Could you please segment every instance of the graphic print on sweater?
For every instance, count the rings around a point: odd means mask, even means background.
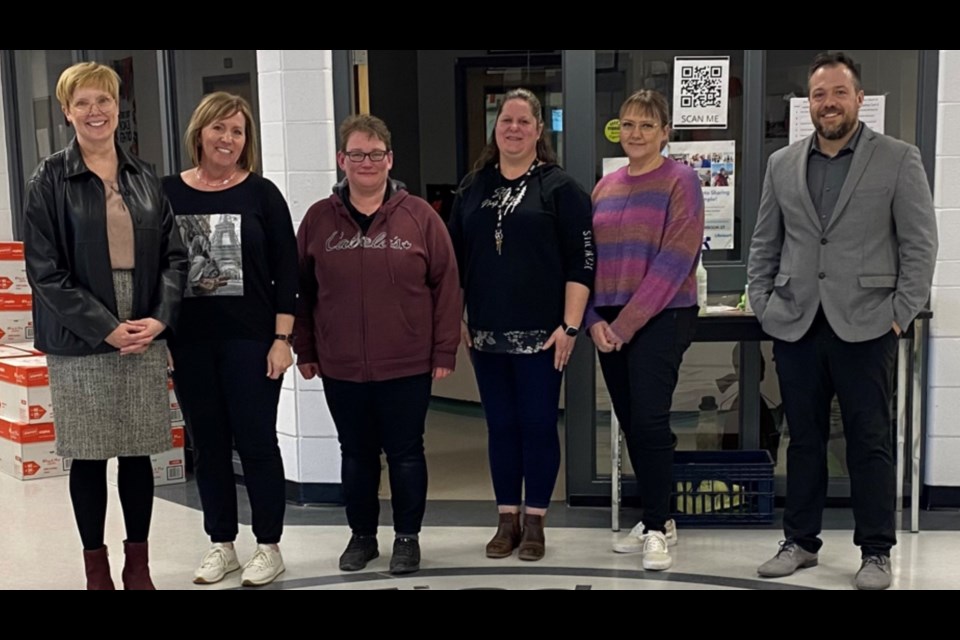
[[[242,296],[244,292],[243,279],[243,265],[240,229],[241,219],[238,214],[177,215],[176,219],[184,244],[188,250],[189,268],[185,297]]]

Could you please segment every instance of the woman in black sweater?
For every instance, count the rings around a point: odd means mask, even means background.
[[[593,281],[594,256],[590,197],[560,168],[545,136],[541,104],[531,91],[517,88],[507,93],[497,115],[495,132],[471,173],[463,182],[454,204],[449,227],[459,265],[468,318],[464,327],[464,339],[469,347],[488,424],[491,469],[500,518],[497,533],[485,548],[488,558],[507,558],[518,545],[521,560],[540,560],[545,553],[543,523],[559,469],[560,447],[557,429],[559,394],[563,370],[568,363]],[[526,505],[521,529],[520,506]]]
[[[194,574],[194,583],[214,583],[241,567],[233,544],[238,532],[237,498],[232,455],[234,444],[240,457],[252,512],[252,528],[258,544],[252,559],[243,567],[242,585],[255,586],[269,583],[285,570],[278,546],[282,532],[285,507],[285,476],[275,427],[283,374],[293,363],[291,348],[298,278],[296,241],[288,206],[275,184],[256,174],[256,133],[250,105],[240,96],[219,92],[205,96],[193,114],[184,139],[195,167],[164,179],[164,188],[174,208],[180,232],[189,251],[189,267],[182,314],[171,348],[176,388],[194,448],[196,476],[204,514],[204,527],[213,544]]]

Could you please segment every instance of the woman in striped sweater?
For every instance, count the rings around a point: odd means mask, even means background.
[[[663,571],[672,565],[667,535],[673,456],[676,439],[669,426],[671,403],[682,358],[692,339],[698,314],[696,272],[704,228],[704,204],[699,180],[694,170],[661,155],[670,134],[669,108],[663,94],[643,89],[630,96],[620,108],[621,144],[630,164],[603,178],[593,190],[593,226],[598,258],[595,285],[586,314],[586,325],[598,349],[601,367],[618,420],[623,428],[644,507],[644,522],[631,532],[643,554],[643,569]]]

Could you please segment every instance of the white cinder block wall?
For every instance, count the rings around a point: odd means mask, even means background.
[[[0,85],[0,241],[12,239],[12,229],[11,206],[9,192],[9,176],[5,130],[6,126],[2,99],[4,88]]]
[[[960,58],[960,50],[941,50],[940,56],[936,162],[934,197],[939,229],[939,250],[932,294],[932,307],[934,314],[931,324],[925,483],[934,486],[960,487],[960,357],[960,178]]]
[[[332,50],[257,50],[263,169],[263,175],[277,185],[286,198],[296,227],[311,204],[328,195],[336,179],[336,125],[334,118],[332,67]],[[285,376],[279,407],[277,428],[287,479],[302,483],[340,483],[340,453],[333,422],[326,404],[322,383],[317,380],[306,381],[294,369]]]

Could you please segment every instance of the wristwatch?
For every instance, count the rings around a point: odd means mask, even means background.
[[[281,334],[277,333],[279,334],[275,334],[274,339],[285,342],[289,344],[292,344],[294,338],[294,334]]]
[[[579,327],[571,326],[564,322],[562,322],[561,325],[566,335],[572,337],[576,337],[579,332]]]

